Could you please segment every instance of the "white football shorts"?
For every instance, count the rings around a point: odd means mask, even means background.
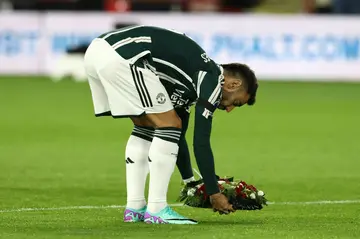
[[[161,83],[158,77],[151,70],[133,65],[135,62],[123,58],[103,39],[97,38],[92,41],[85,54],[84,61],[84,65],[91,91],[95,114],[97,116],[112,116],[115,118],[137,116],[145,114],[160,113],[166,112],[172,110],[173,106],[167,93],[165,88]]]

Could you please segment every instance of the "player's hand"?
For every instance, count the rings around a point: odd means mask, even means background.
[[[220,193],[217,193],[210,196],[210,201],[212,205],[214,212],[218,212],[221,214],[228,214],[235,211],[232,206],[228,201],[228,199],[224,195]]]

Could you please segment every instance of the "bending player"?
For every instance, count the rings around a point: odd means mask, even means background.
[[[217,109],[229,111],[244,104],[253,105],[258,85],[254,72],[245,65],[237,63],[220,65],[211,60],[197,43],[183,34],[165,29],[147,26],[133,26],[106,33],[93,40],[86,52],[84,60],[96,116],[111,116],[115,118],[130,118],[135,126],[127,143],[125,159],[126,163],[127,203],[123,221],[130,222],[144,221],[148,223],[194,224],[198,222],[182,216],[171,209],[167,204],[167,192],[170,179],[177,162],[179,168],[185,182],[193,181],[188,147],[185,138],[189,117],[189,107],[195,104],[194,151],[199,170],[202,175],[213,206],[214,210],[226,214],[234,211],[225,196],[220,193],[217,184],[213,155],[210,145],[210,138],[213,112]],[[148,203],[146,203],[144,192],[146,180],[149,171],[150,175]]]

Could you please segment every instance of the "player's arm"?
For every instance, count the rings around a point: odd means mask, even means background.
[[[180,118],[181,118],[182,122],[182,133],[179,142],[179,148],[177,162],[177,166],[179,170],[183,180],[189,179],[194,176],[193,175],[191,163],[189,150],[188,145],[186,139],[186,134],[188,126],[190,113],[186,111],[186,109],[180,108],[175,110]]]
[[[215,76],[209,73],[204,72],[200,73],[197,90],[199,98],[195,107],[195,115],[194,138],[194,152],[197,164],[206,186],[206,191],[210,196],[219,192],[215,171],[214,156],[211,147],[210,140],[212,125],[212,115],[216,109],[215,102],[221,93],[221,87],[217,83],[218,76]]]

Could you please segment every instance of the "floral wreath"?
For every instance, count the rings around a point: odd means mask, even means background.
[[[263,207],[263,205],[267,205],[267,200],[263,191],[259,190],[254,186],[250,185],[243,181],[234,181],[234,177],[225,177],[221,178],[217,176],[218,184],[221,193],[227,197],[229,201],[233,206],[234,210],[261,210]],[[210,198],[208,194],[207,196],[205,185],[202,179],[192,182],[186,184],[181,191],[179,196],[178,201],[182,202],[186,205],[191,207],[204,208],[211,208]]]

